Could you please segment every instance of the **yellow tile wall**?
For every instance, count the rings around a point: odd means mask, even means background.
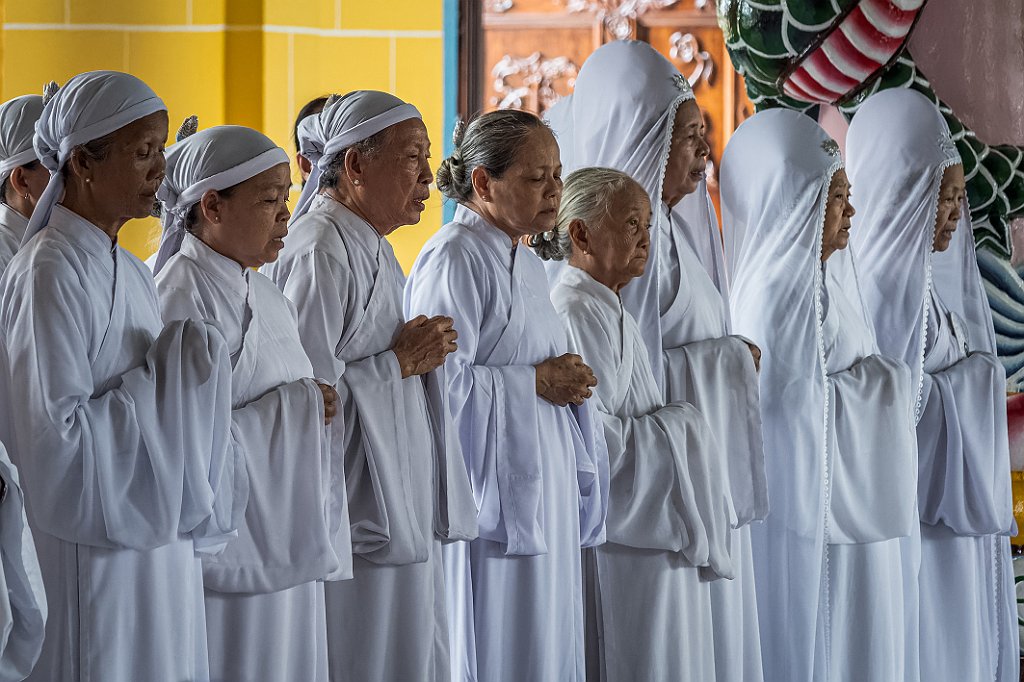
[[[423,113],[433,144],[435,164],[441,158],[443,93],[442,70],[442,0],[397,0],[387,3],[365,0],[109,0],[0,0],[0,101],[39,90],[49,79],[63,82],[76,73],[99,68],[131,72],[149,83],[170,107],[171,137],[184,116],[197,114],[203,127],[228,123],[257,127],[292,153],[291,128],[295,113],[309,99],[324,94],[362,88],[389,91],[414,103]],[[432,197],[420,225],[404,228],[391,238],[401,262],[408,269],[423,243],[441,224],[440,199]],[[150,255],[158,242],[160,228],[154,219],[130,222],[122,231],[122,243],[142,258]]]

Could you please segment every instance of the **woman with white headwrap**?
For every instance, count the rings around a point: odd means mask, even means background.
[[[25,242],[0,281],[0,389],[7,406],[0,428],[23,478],[29,518],[37,546],[50,611],[43,654],[30,680],[208,680],[201,562],[195,552],[217,552],[238,526],[248,496],[245,469],[231,439],[230,363],[224,338],[212,325],[190,322],[162,325],[152,276],[142,263],[117,245],[117,233],[127,220],[149,215],[165,170],[163,147],[167,134],[167,108],[148,86],[132,76],[116,72],[90,72],[73,77],[44,107],[33,146],[51,176],[27,228]]]
[[[1018,642],[1008,536],[1013,526],[1005,399],[1005,373],[997,358],[991,316],[977,265],[961,161],[944,120],[932,103],[915,91],[895,89],[870,97],[858,111],[847,137],[850,177],[864,206],[854,220],[853,243],[859,257],[864,298],[882,350],[905,361],[911,368],[917,393],[917,436],[920,453],[918,503],[920,518],[920,680],[931,682],[1018,680]]]
[[[240,126],[217,126],[187,137],[167,150],[167,173],[158,193],[164,207],[164,241],[157,260],[156,284],[164,320],[218,320],[232,359],[233,435],[244,453],[251,489],[243,526],[222,554],[203,558],[211,679],[244,682],[267,680],[326,682],[328,677],[323,579],[351,578],[351,547],[340,453],[334,464],[329,433],[324,427],[335,415],[336,394],[333,387],[312,380],[313,370],[299,340],[294,307],[268,278],[250,269],[274,260],[282,246],[290,214],[286,204],[291,181],[287,153],[260,132]]]
[[[768,508],[761,435],[756,365],[761,351],[732,332],[727,302],[728,293],[719,231],[704,179],[708,148],[705,142],[703,116],[687,81],[672,64],[646,42],[622,41],[606,44],[592,54],[580,70],[570,104],[572,113],[567,130],[553,122],[560,145],[570,147],[571,169],[597,165],[621,170],[640,182],[652,200],[651,257],[644,274],[630,282],[620,293],[624,306],[636,319],[651,361],[651,368],[667,402],[690,402],[705,416],[721,446],[736,515],[731,540],[735,580],[718,580],[705,587],[711,594],[717,682],[760,682],[760,648],[749,523],[765,518]]]
[[[739,126],[723,154],[721,180],[725,246],[732,280],[731,303],[733,324],[765,350],[760,376],[765,450],[773,509],[763,525],[753,530],[765,679],[776,680],[903,682],[905,666],[901,539],[913,529],[916,463],[910,371],[903,362],[880,355],[860,296],[852,253],[846,248],[853,209],[838,146],[809,116],[782,109],[758,113]]]
[[[611,169],[587,168],[574,171],[566,180],[554,238],[537,248],[539,256],[570,260],[551,290],[551,301],[567,326],[570,346],[592,367],[599,381],[594,392],[609,451],[610,488],[606,543],[593,550],[593,580],[586,586],[594,593],[596,637],[590,648],[599,680],[714,680],[715,674],[714,643],[700,624],[702,614],[710,628],[710,596],[699,580],[733,576],[728,546],[733,512],[728,480],[721,470],[720,447],[702,414],[684,401],[666,404],[654,378],[647,352],[635,320],[623,307],[618,292],[645,268],[649,246],[650,200],[644,188],[623,173]]]
[[[319,115],[307,117],[300,125],[301,153],[316,164],[304,188],[281,256],[264,270],[298,309],[299,335],[316,375],[335,385],[339,394],[353,552],[354,580],[326,584],[331,681],[449,680],[450,672],[441,542],[476,537],[475,509],[447,406],[440,367],[457,338],[450,317],[404,319],[402,308],[403,273],[385,236],[401,226],[418,223],[430,189],[429,144],[426,129],[416,108],[387,93],[357,90],[342,97],[333,96]]]
[[[524,236],[553,228],[561,190],[561,166],[553,134],[535,115],[509,110],[486,113],[457,131],[453,155],[442,162],[437,175],[439,190],[459,203],[454,220],[428,241],[411,272],[404,300],[408,314],[443,314],[459,319],[459,347],[448,364],[448,389],[479,511],[480,539],[448,548],[445,565],[450,576],[454,680],[580,682],[585,678],[583,596],[580,547],[603,543],[607,498],[607,457],[599,427],[586,401],[595,382],[591,369],[569,350],[564,328],[550,301],[546,276],[539,258],[519,242]]]
[[[37,158],[33,143],[35,124],[43,110],[43,98],[37,95],[28,95],[12,99],[0,105],[0,275],[19,247],[33,210],[47,184],[49,173]]]

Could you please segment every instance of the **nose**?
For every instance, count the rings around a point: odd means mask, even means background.
[[[710,147],[707,142],[706,138],[702,134],[700,137],[700,145],[698,149],[698,156],[705,158],[705,159],[710,156]]]
[[[852,218],[856,214],[856,210],[852,203],[847,199],[845,206],[844,215],[849,218]]]

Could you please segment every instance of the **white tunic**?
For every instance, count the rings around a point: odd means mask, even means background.
[[[450,673],[441,540],[475,536],[475,510],[457,446],[436,374],[404,379],[391,346],[404,322],[401,303],[403,276],[389,244],[373,228],[341,204],[323,195],[314,199],[309,212],[294,224],[279,260],[265,270],[298,309],[299,333],[316,375],[336,384],[343,408],[345,464],[354,555],[354,580],[327,584],[328,649],[332,680],[447,680]]]
[[[0,680],[21,680],[28,676],[37,659],[42,648],[47,609],[44,587],[34,544],[25,513],[23,492],[20,486],[17,470],[11,462],[4,448],[0,445],[0,498]]]
[[[211,325],[189,322],[162,326],[152,277],[140,261],[112,243],[106,233],[59,205],[45,228],[16,255],[1,282],[0,313],[3,394],[9,406],[4,438],[21,473],[50,608],[44,650],[31,680],[134,682],[141,680],[207,680],[208,674],[201,564],[195,550],[211,551],[222,546],[239,522],[247,497],[245,470],[230,438],[230,365],[224,338]]]
[[[662,235],[658,282],[651,283],[658,288],[665,400],[691,402],[706,417],[722,449],[733,497],[736,529],[731,538],[735,580],[710,583],[718,682],[759,682],[762,678],[761,651],[749,523],[764,518],[768,510],[757,374],[746,340],[730,334],[727,303],[694,249],[695,238],[687,232],[692,229],[662,203],[662,224],[668,226]],[[639,294],[623,288],[623,301],[629,311],[640,310]]]
[[[587,408],[558,407],[537,396],[535,364],[568,351],[564,329],[550,302],[547,281],[541,261],[529,249],[514,247],[508,237],[471,210],[460,205],[454,219],[429,240],[413,268],[406,291],[406,313],[452,316],[459,334],[458,349],[447,361],[452,412],[458,424],[463,451],[478,505],[480,539],[453,547],[446,555],[446,572],[452,579],[453,679],[496,682],[581,682],[584,678],[584,631],[580,548],[603,541],[608,465],[603,441]]]
[[[28,225],[28,219],[7,204],[0,203],[0,276],[2,274],[19,248],[26,229]]]
[[[992,456],[992,452],[1005,452],[1007,434],[1003,369],[995,355],[980,351],[964,352],[971,345],[965,323],[947,310],[933,291],[929,306],[922,413],[917,429],[920,452],[919,502],[921,522],[921,549],[920,592],[921,680],[1008,680],[997,652],[1018,645],[999,641],[1005,632],[1005,612],[999,596],[1007,594],[1005,569],[1000,565],[1000,545],[1006,541],[1001,535],[1006,523],[1005,490],[1006,462]]]
[[[266,680],[310,682],[327,681],[326,618],[322,578],[351,576],[351,552],[344,486],[339,450],[337,467],[332,463],[330,438],[325,428],[321,394],[311,377],[313,371],[299,340],[293,306],[265,276],[243,268],[187,233],[178,254],[169,260],[156,280],[164,320],[217,320],[223,330],[233,362],[233,434],[245,453],[250,489],[245,524],[221,555],[204,559],[207,629],[212,679],[239,682]]]
[[[711,596],[697,568],[705,565],[704,578],[732,577],[730,546],[732,501],[719,445],[703,416],[691,404],[680,402],[665,404],[656,383],[638,327],[615,294],[584,271],[571,266],[566,268],[551,293],[552,303],[567,325],[570,348],[582,356],[598,378],[594,402],[603,422],[608,448],[611,480],[606,544],[595,549],[598,614],[587,614],[597,620],[601,680],[715,680],[715,647],[711,636]]]

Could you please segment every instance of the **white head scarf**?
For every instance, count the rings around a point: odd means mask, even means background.
[[[771,614],[772,621],[788,624],[782,632],[762,632],[766,671],[785,672],[785,679],[813,679],[815,639],[822,635],[818,601],[824,553],[827,478],[826,457],[827,390],[823,331],[821,247],[826,205],[832,176],[843,166],[837,144],[810,118],[789,110],[777,109],[760,112],[741,124],[724,151],[720,176],[726,257],[732,277],[731,306],[735,331],[749,337],[763,349],[760,378],[765,458],[773,510],[756,536],[758,564],[772,574],[772,588],[759,593],[759,608]],[[841,250],[828,261],[850,257]]]
[[[287,152],[262,133],[247,127],[227,125],[213,127],[187,137],[168,148],[166,175],[156,195],[163,205],[162,221],[163,233],[153,271],[156,275],[171,257],[180,249],[185,234],[185,223],[188,213],[207,191],[230,188],[280,164],[288,164],[290,160]]]
[[[946,167],[962,163],[946,123],[932,102],[913,90],[896,88],[873,95],[859,108],[846,137],[850,179],[859,209],[852,222],[851,241],[858,255],[864,300],[873,321],[879,346],[887,354],[907,362],[919,387],[923,379],[927,306],[932,288],[951,313],[959,315],[967,323],[970,349],[996,353],[991,316],[976,259],[969,209],[965,201],[961,218],[947,252],[933,253],[934,230],[941,180]]]
[[[303,190],[291,219],[292,224],[305,213],[319,190],[320,175],[331,165],[337,155],[353,145],[374,135],[393,125],[408,120],[422,118],[416,107],[388,93],[366,90],[351,92],[341,97],[331,96],[320,114],[306,117],[298,126],[299,152],[313,164],[311,174]]]
[[[74,148],[114,132],[139,119],[167,108],[163,102],[144,82],[132,75],[114,71],[95,71],[79,74],[68,81],[45,105],[35,128],[34,145],[37,157],[50,172],[49,182],[34,210],[22,242],[24,244],[49,222],[52,209],[64,196],[64,179],[61,171]]]
[[[35,125],[43,110],[43,98],[37,95],[28,95],[12,99],[0,105],[0,185],[8,178],[15,168],[38,160],[33,144]]]
[[[617,41],[602,46],[590,55],[580,70],[571,99],[566,105],[570,115],[556,105],[548,117],[562,151],[563,173],[589,166],[609,167],[630,175],[649,193],[652,209],[650,259],[643,275],[631,281],[622,291],[623,300],[638,322],[658,384],[663,385],[663,364],[661,350],[660,306],[658,292],[660,260],[669,226],[663,218],[662,185],[671,145],[672,132],[677,110],[682,103],[695,98],[690,85],[671,63],[647,43],[636,41]]]

